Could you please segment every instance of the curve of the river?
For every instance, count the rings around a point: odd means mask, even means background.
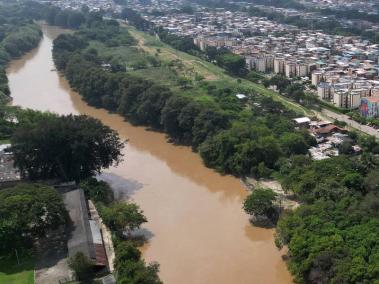
[[[242,201],[247,193],[238,179],[228,176],[222,176],[204,167],[198,155],[192,152],[190,148],[167,144],[164,134],[147,131],[141,127],[135,127],[126,122],[118,115],[110,114],[103,110],[90,107],[83,102],[77,93],[71,90],[66,80],[58,75],[53,64],[51,52],[53,39],[62,31],[56,28],[43,26],[44,35],[39,47],[18,60],[13,61],[7,70],[14,105],[37,110],[56,112],[60,114],[85,114],[98,118],[105,124],[118,131],[122,139],[130,139],[125,151],[124,161],[116,167],[107,170],[103,178],[111,183],[117,196],[121,198],[129,198],[141,206],[149,221],[144,229],[150,240],[142,249],[146,261],[158,261],[161,266],[160,276],[164,283],[173,284],[214,284],[250,283],[259,284],[285,284],[292,283],[290,275],[274,243],[272,230],[258,228],[251,226],[241,207]]]

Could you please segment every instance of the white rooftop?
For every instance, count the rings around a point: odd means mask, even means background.
[[[310,118],[306,117],[300,117],[302,118],[297,118],[293,119],[295,122],[299,124],[308,123],[311,121]]]

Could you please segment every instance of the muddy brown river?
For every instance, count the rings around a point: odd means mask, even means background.
[[[18,60],[13,61],[7,70],[14,105],[38,110],[55,112],[61,114],[86,114],[97,118],[117,131],[122,139],[129,139],[125,152],[124,161],[116,167],[111,168],[104,173],[103,178],[111,183],[117,196],[121,198],[128,198],[140,205],[149,221],[142,229],[149,241],[142,249],[145,260],[160,262],[160,277],[166,284],[230,284],[234,283],[271,284],[285,284],[292,283],[291,277],[281,257],[282,253],[274,246],[273,230],[258,228],[251,226],[247,215],[243,212],[241,204],[247,193],[238,179],[228,176],[222,176],[203,166],[201,159],[187,147],[175,146],[167,143],[164,134],[148,131],[141,127],[135,127],[126,122],[118,115],[110,114],[103,110],[90,107],[83,102],[78,94],[72,91],[65,79],[59,76],[55,69],[52,59],[52,41],[62,30],[43,26],[44,35],[39,47]]]

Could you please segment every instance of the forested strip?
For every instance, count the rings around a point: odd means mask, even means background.
[[[28,13],[20,7],[8,2],[2,1],[0,4],[0,140],[9,139],[14,127],[10,120],[9,108],[4,105],[10,100],[10,92],[8,84],[8,79],[6,75],[5,69],[9,61],[19,57],[37,46],[42,36],[41,30],[38,25],[34,24],[31,17],[33,16],[32,7]]]
[[[199,100],[197,96],[193,96],[179,92],[174,92],[169,88],[154,81],[142,78],[134,72],[113,72],[104,67],[104,58],[99,57],[96,52],[88,46],[90,40],[88,30],[95,31],[105,25],[114,24],[104,21],[86,28],[73,35],[62,35],[55,40],[53,52],[57,68],[63,72],[73,88],[77,90],[89,104],[98,107],[103,107],[111,111],[119,113],[133,123],[145,125],[166,132],[172,141],[193,146],[194,149],[199,151],[207,165],[225,173],[231,173],[237,175],[265,175],[275,168],[276,161],[281,157],[285,157],[294,154],[304,154],[309,146],[316,143],[307,132],[295,131],[291,119],[296,115],[271,99],[257,95],[254,99],[257,103],[248,109],[243,103],[235,98],[235,94],[226,90],[216,90],[209,88],[208,92],[218,98],[213,101]],[[109,38],[103,41],[107,46],[120,33],[108,34]],[[125,33],[125,28],[119,29]],[[224,96],[226,100],[220,100]]]

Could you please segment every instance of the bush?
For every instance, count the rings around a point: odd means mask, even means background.
[[[74,256],[69,259],[68,262],[69,268],[73,270],[78,280],[85,281],[91,280],[94,276],[94,269],[93,271],[94,262],[92,261],[81,252],[77,252]]]
[[[269,189],[258,188],[258,189],[253,190],[253,192],[245,199],[243,207],[246,212],[247,213],[257,218],[264,217],[272,221],[276,222],[277,218],[277,208],[274,202],[276,198],[276,193]]]

